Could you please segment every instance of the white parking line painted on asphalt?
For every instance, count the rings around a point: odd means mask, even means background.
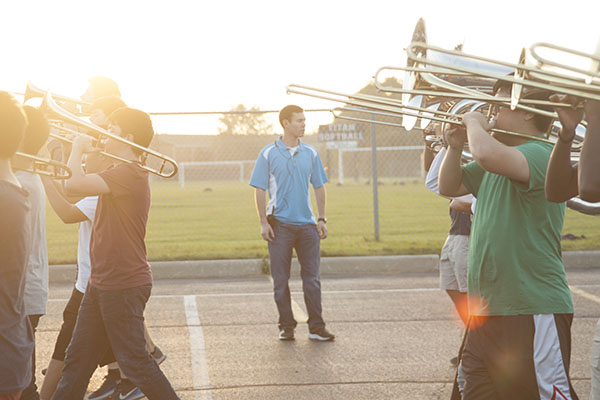
[[[596,296],[576,287],[570,286],[571,291],[576,294],[600,304],[600,297]]]
[[[192,376],[193,388],[195,391],[194,400],[212,400],[212,396],[210,390],[200,390],[210,388],[210,382],[206,357],[206,349],[202,327],[200,323],[199,315],[196,302],[196,297],[193,295],[186,295],[184,298],[184,304],[189,334],[191,364],[192,366]]]

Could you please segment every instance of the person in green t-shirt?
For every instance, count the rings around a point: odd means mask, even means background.
[[[600,158],[597,154],[600,150],[600,101],[586,100],[583,109],[579,108],[565,109],[557,109],[561,125],[558,140],[553,150],[548,166],[545,187],[546,197],[549,201],[562,202],[578,195],[585,201],[592,202],[600,202]],[[596,325],[590,358],[591,376],[592,374],[590,400],[600,400],[600,319]],[[573,164],[571,160],[571,149],[576,129],[585,114],[587,125],[584,143],[578,163]],[[570,96],[564,96],[554,95],[551,100],[564,102],[576,105],[581,100]]]
[[[564,203],[552,203],[546,200],[544,193],[545,172],[553,145],[528,138],[542,138],[552,122],[551,118],[526,109],[511,110],[509,106],[500,104],[495,111],[495,120],[490,123],[482,113],[473,112],[462,115],[463,127],[449,129],[445,132],[449,146],[440,170],[439,189],[442,195],[454,197],[470,193],[477,197],[478,201],[473,220],[468,261],[468,292],[470,320],[465,339],[460,366],[465,378],[462,399],[519,399],[552,398],[577,399],[568,375],[570,361],[571,341],[570,330],[573,314],[573,306],[562,261],[560,241],[565,209]],[[494,89],[496,97],[510,97],[510,85],[499,80]],[[461,166],[462,150],[467,139],[474,162]],[[535,90],[524,93],[526,98],[547,99],[548,93]],[[527,137],[497,133],[488,134],[492,128],[519,133]]]

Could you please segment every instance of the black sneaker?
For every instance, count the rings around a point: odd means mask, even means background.
[[[310,340],[321,341],[332,341],[335,339],[335,335],[334,335],[326,330],[325,328],[322,328],[318,330],[310,333],[309,333],[308,337]]]
[[[155,350],[151,353],[150,354],[158,365],[159,365],[166,359],[166,355],[162,352],[158,346],[155,346]]]
[[[284,328],[280,331],[279,338],[280,340],[287,341],[294,340],[294,329],[292,328]]]
[[[122,379],[119,384],[117,390],[113,396],[114,400],[135,400],[145,398],[144,393],[132,382],[128,379]],[[116,395],[118,392],[118,398]]]
[[[100,387],[88,397],[88,400],[96,400],[107,399],[114,394],[117,387],[117,385],[120,380],[120,375],[118,369],[109,369],[108,374],[104,377],[104,381]]]

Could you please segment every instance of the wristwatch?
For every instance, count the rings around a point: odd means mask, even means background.
[[[319,217],[317,221],[319,222],[322,221],[325,223],[327,223],[327,218],[323,217]]]

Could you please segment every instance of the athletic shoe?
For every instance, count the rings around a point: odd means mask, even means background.
[[[166,359],[166,355],[162,352],[158,346],[155,346],[154,352],[150,353],[153,358],[158,365],[159,365]]]
[[[118,400],[133,400],[145,398],[144,394],[134,383],[127,379],[122,379],[117,390],[119,394]]]
[[[100,387],[88,397],[88,400],[96,400],[107,399],[114,394],[117,387],[117,385],[120,380],[120,375],[118,369],[109,369],[108,374],[104,377],[104,381]]]
[[[279,339],[283,341],[287,341],[294,340],[294,329],[292,328],[284,328],[280,331],[279,338]]]
[[[322,328],[314,332],[309,333],[308,337],[310,340],[323,341],[332,341],[335,339],[335,335],[334,335],[329,332],[324,328]]]

